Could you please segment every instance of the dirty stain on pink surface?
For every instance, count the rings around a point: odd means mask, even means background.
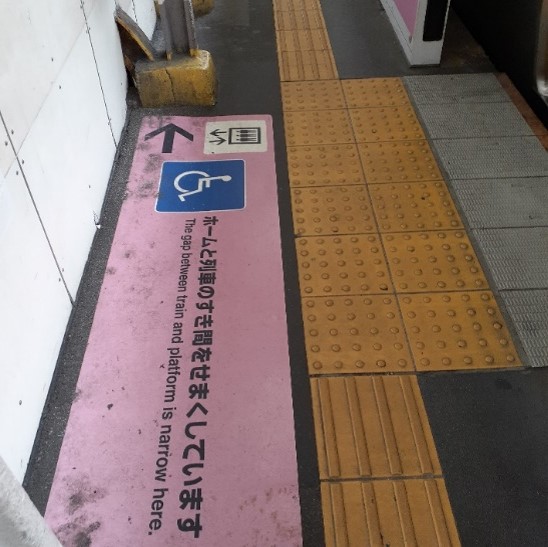
[[[238,116],[222,118],[144,118],[111,252],[45,517],[65,547],[160,546],[191,545],[218,546],[297,545],[302,544],[284,297],[272,129],[269,116]],[[211,212],[156,213],[155,208],[163,162],[188,162],[236,159],[245,161],[245,209]],[[221,120],[264,121],[268,143],[267,152],[203,154],[206,122]],[[162,153],[164,134],[145,140],[146,135],[172,122],[193,135],[192,141],[176,133],[172,152]],[[215,183],[203,192],[215,192]]]

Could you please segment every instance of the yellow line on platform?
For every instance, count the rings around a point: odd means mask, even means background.
[[[416,375],[421,371],[499,368],[519,365],[519,359],[501,314],[403,84],[399,77],[339,81],[319,1],[274,0],[286,140],[308,366],[311,383],[327,546],[412,545],[456,546],[460,543]]]

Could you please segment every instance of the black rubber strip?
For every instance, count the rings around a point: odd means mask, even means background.
[[[442,40],[444,32],[445,23],[449,4],[449,0],[428,0],[423,31],[423,39],[425,42],[438,41]]]

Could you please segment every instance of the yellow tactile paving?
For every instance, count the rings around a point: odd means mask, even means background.
[[[329,40],[326,31],[322,28],[310,29],[290,31],[277,31],[277,43],[280,51],[298,51],[300,52],[313,50],[322,51],[329,51]]]
[[[274,10],[279,11],[287,11],[316,10],[320,11],[321,7],[320,0],[273,0]]]
[[[286,141],[288,146],[303,145],[342,144],[353,142],[353,135],[347,111],[342,108],[337,110],[314,111],[298,112],[285,112],[284,116]]]
[[[369,235],[350,235],[311,237],[302,237],[297,240],[297,254],[301,292],[307,296],[354,295],[387,293],[391,291],[392,287],[385,258],[382,251],[382,246],[379,236],[375,234]]]
[[[443,294],[393,294],[415,284],[421,291],[468,286],[484,279],[468,240],[461,229],[460,220],[400,78],[340,81],[318,0],[274,0],[287,149],[308,365],[311,382],[322,491],[322,503],[327,546],[460,545],[428,421],[417,382],[414,360],[423,359],[418,366],[426,370],[423,354],[418,355],[422,325],[412,324],[414,298],[443,298]],[[398,287],[392,287],[385,255],[387,251]],[[417,275],[399,274],[403,260]],[[453,365],[431,350],[432,361]],[[401,309],[407,310],[404,326]],[[399,254],[389,256],[395,246]]]
[[[321,80],[326,79],[330,80],[338,77],[333,56],[330,50],[325,50],[321,51],[310,50],[308,51],[283,51],[279,52],[279,57],[280,77],[281,81]]]
[[[324,28],[325,27],[322,15],[320,11],[316,9],[312,9],[308,11],[302,9],[297,11],[279,11],[277,9],[274,13],[276,30],[300,30]]]
[[[412,371],[413,367],[395,297],[391,296],[363,296],[303,299],[303,314],[308,366],[310,374],[351,374],[367,372],[383,373],[390,372]]]
[[[353,186],[341,186],[297,189],[292,190],[292,197],[295,231],[296,235],[322,235],[367,233],[376,231],[374,220],[367,191],[364,185],[355,185]]]
[[[348,376],[342,377],[318,377],[311,380],[312,393],[320,474],[321,479],[347,479],[369,477],[379,478],[408,476],[441,475],[441,469],[416,377],[410,375],[398,376]]]
[[[437,230],[462,228],[462,224],[454,203],[444,182],[439,180],[434,182],[422,182],[390,184],[369,184],[368,186],[379,227],[381,232],[396,232],[426,230]]]
[[[508,367],[519,365],[519,359],[508,330],[492,293],[487,291],[478,292],[448,293],[420,295],[400,295],[399,300],[415,363],[418,371]]]
[[[410,140],[424,139],[424,134],[416,116],[414,110],[411,106],[399,106],[395,107],[358,108],[349,110],[353,127],[356,137],[356,142],[369,142]]]
[[[487,289],[488,283],[470,242],[463,230],[455,231],[421,232],[382,235],[385,250],[395,286],[397,292],[426,292],[456,290],[468,290]]]
[[[369,79],[343,80],[342,84],[348,107],[352,108],[394,106],[400,106],[409,105],[410,101],[401,79],[397,78],[383,78],[379,79]]]
[[[422,480],[324,482],[322,484],[322,503],[326,541],[326,547],[352,547],[356,546],[393,547],[413,546],[456,547],[460,544],[444,481],[439,479]]]
[[[442,180],[443,178],[428,144],[424,139],[416,141],[408,141],[373,143],[362,143],[358,145],[365,176],[368,183],[387,183]]]
[[[340,81],[336,80],[317,80],[319,81],[296,82],[288,82],[282,83],[282,99],[285,112],[294,111],[341,109],[345,109],[345,101]]]
[[[357,147],[353,144],[345,145],[309,146],[290,147],[287,149],[290,186],[295,187],[359,184],[363,184],[364,178]]]

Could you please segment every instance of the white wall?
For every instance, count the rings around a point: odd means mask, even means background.
[[[117,145],[125,120],[126,77],[114,16],[115,0],[57,0],[51,3],[40,0],[0,0],[0,217],[0,454],[17,477],[23,479],[67,323],[96,228]],[[119,4],[151,36],[155,23],[153,0],[119,0]]]

